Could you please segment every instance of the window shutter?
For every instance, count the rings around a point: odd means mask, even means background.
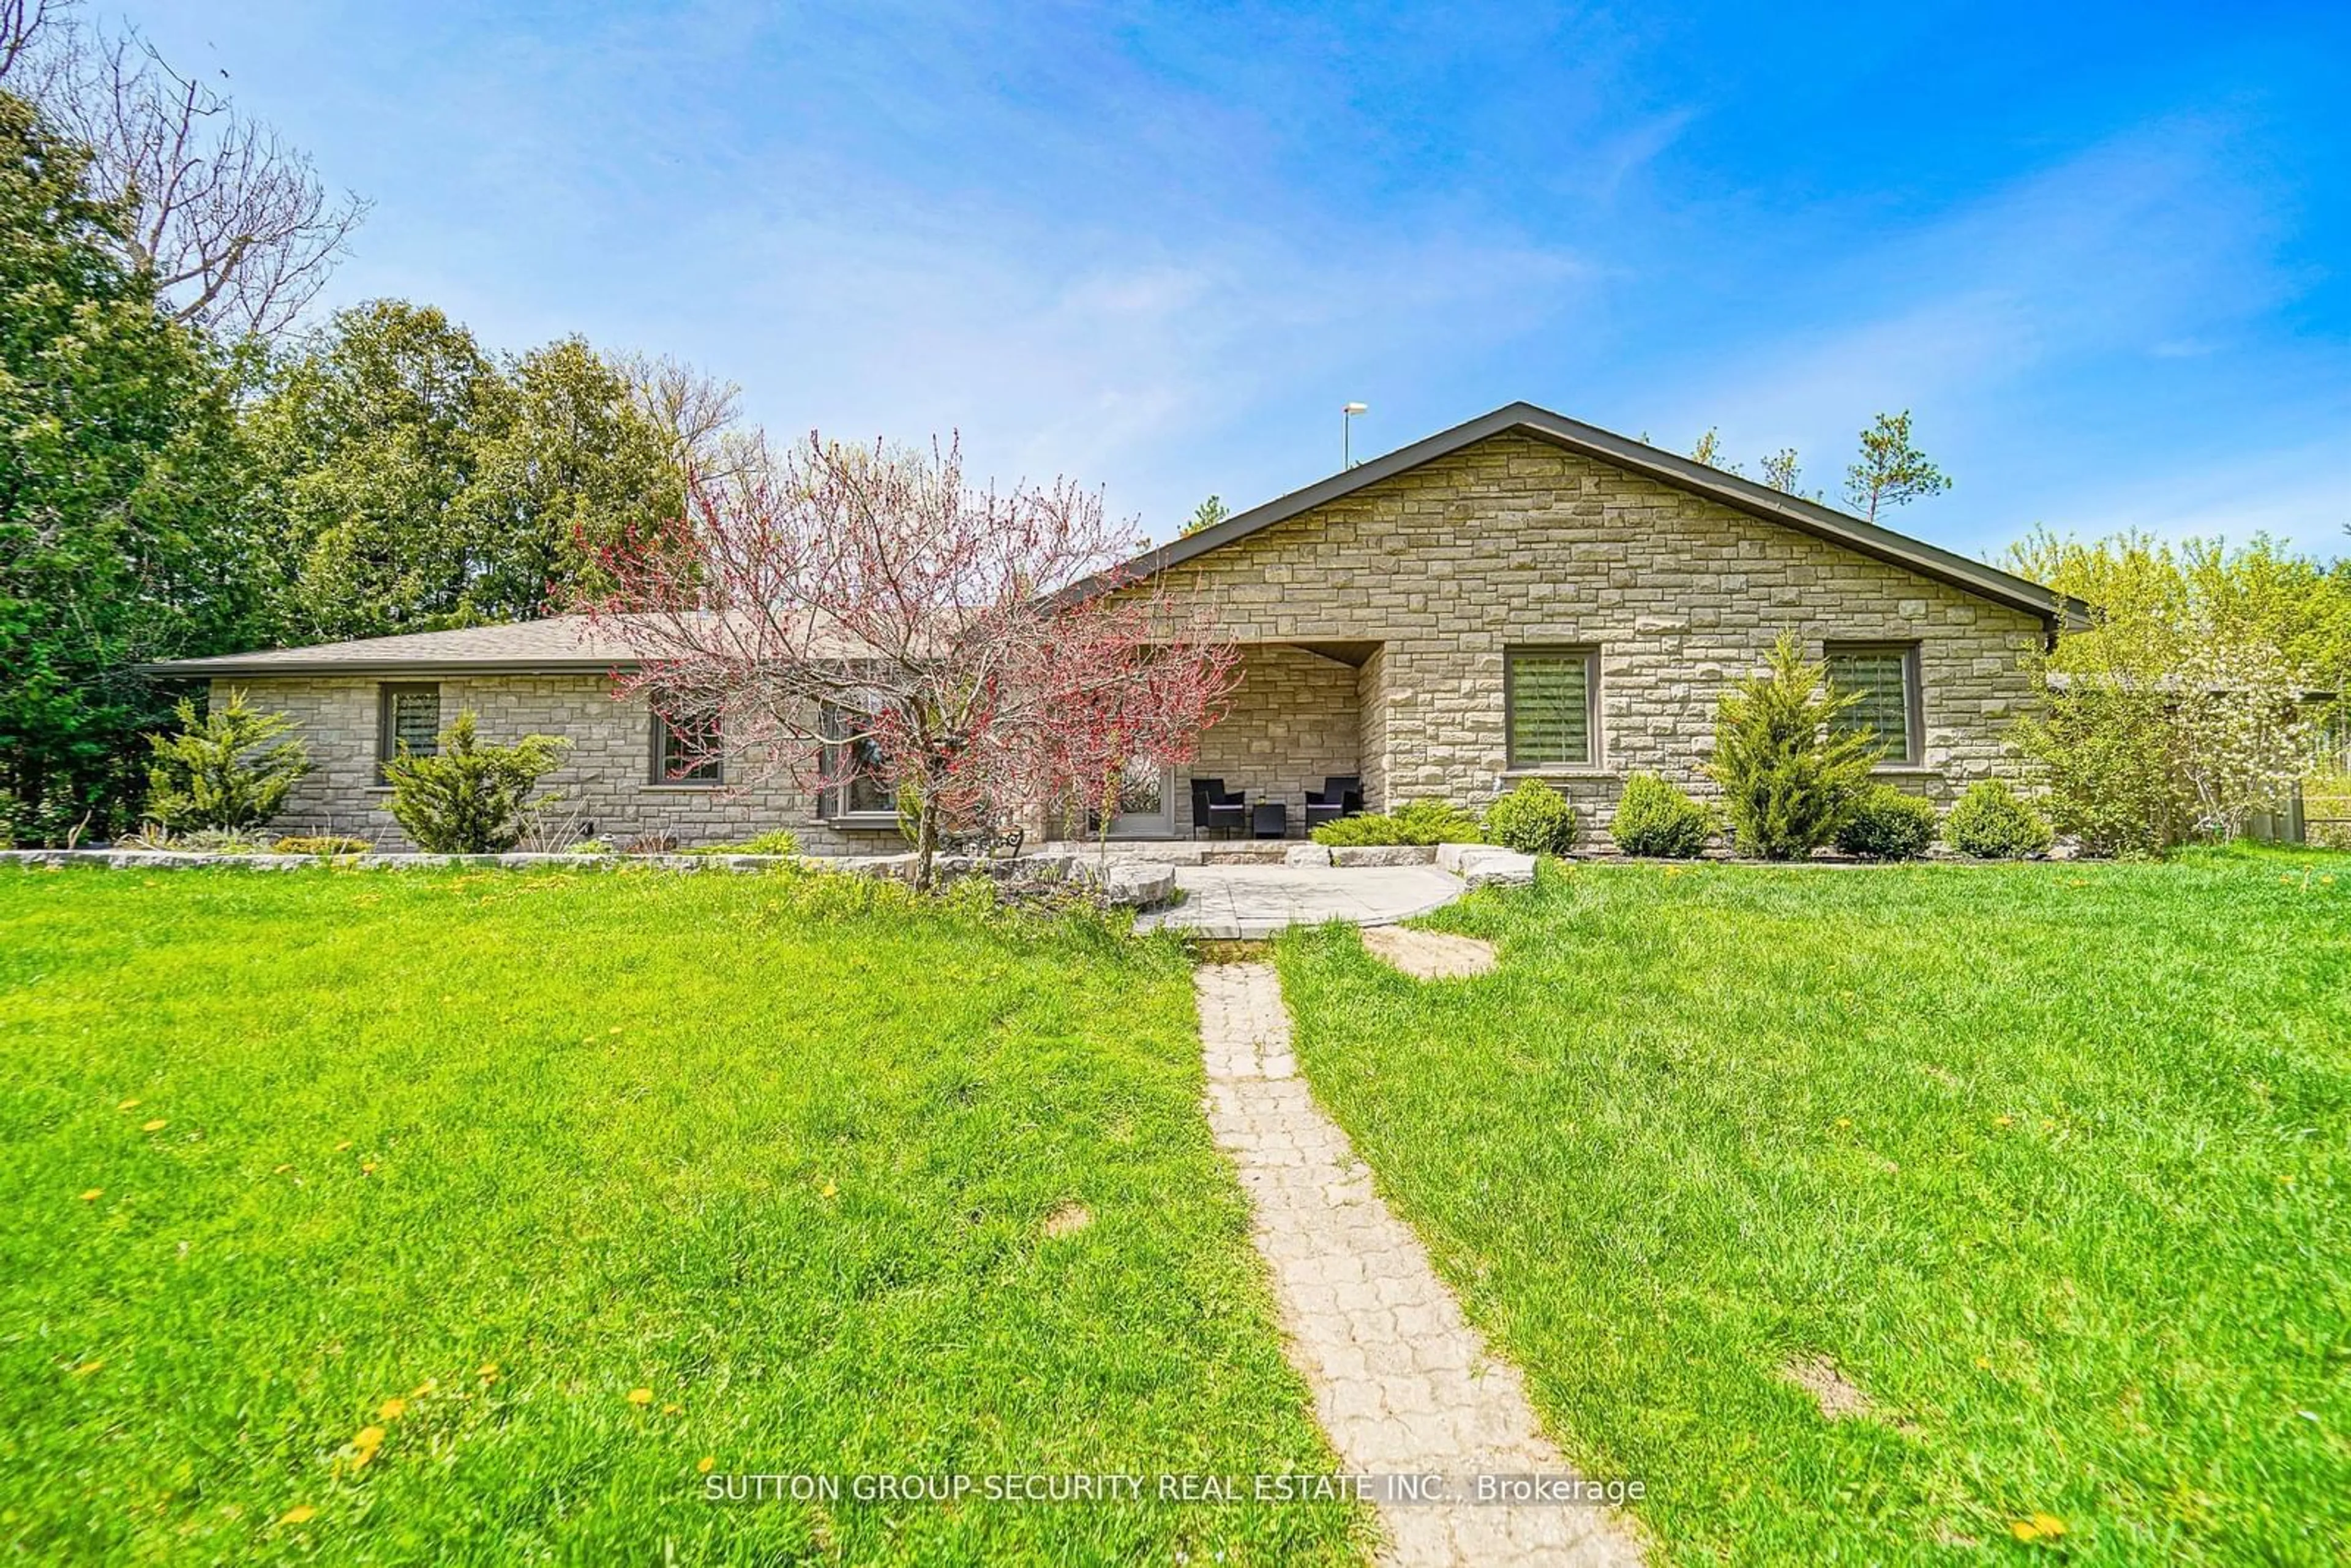
[[[1588,764],[1592,760],[1590,655],[1582,652],[1527,653],[1508,655],[1509,751],[1513,768]]]
[[[1830,651],[1827,660],[1830,682],[1840,690],[1859,694],[1859,698],[1839,717],[1839,727],[1847,731],[1872,730],[1888,760],[1910,759],[1909,652],[1899,648],[1880,649]]]
[[[416,756],[433,756],[437,750],[437,737],[440,727],[439,699],[437,687],[396,689],[392,694],[392,735],[395,758],[403,747]]]

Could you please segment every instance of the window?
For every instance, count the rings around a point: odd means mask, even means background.
[[[846,782],[823,790],[820,797],[820,816],[831,821],[856,825],[862,821],[895,827],[897,819],[894,797],[880,777],[881,752],[877,744],[863,732],[865,716],[830,707],[824,715],[824,733],[833,738],[825,747],[823,772],[826,778],[837,778],[853,765],[857,774]]]
[[[1506,713],[1508,767],[1512,769],[1594,765],[1597,759],[1597,652],[1592,649],[1524,649],[1506,652]]]
[[[651,782],[657,785],[717,786],[723,783],[724,765],[720,753],[719,718],[716,714],[678,725],[656,711],[652,716]]]
[[[434,684],[388,684],[381,686],[378,751],[379,782],[388,782],[388,777],[381,772],[382,765],[396,759],[404,749],[414,756],[433,756],[437,750],[437,737],[441,727],[439,686]]]
[[[1920,756],[1917,650],[1915,644],[1831,643],[1826,649],[1826,661],[1831,685],[1861,696],[1840,718],[1840,727],[1848,730],[1869,729],[1882,746],[1881,764],[1914,765]]]

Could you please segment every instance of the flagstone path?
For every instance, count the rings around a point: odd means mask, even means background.
[[[1275,970],[1266,964],[1206,964],[1195,976],[1207,1077],[1207,1117],[1217,1144],[1235,1163],[1253,1205],[1254,1239],[1272,1274],[1290,1360],[1312,1388],[1319,1416],[1343,1466],[1353,1472],[1454,1477],[1457,1486],[1473,1474],[1569,1477],[1574,1473],[1540,1429],[1515,1367],[1488,1354],[1413,1232],[1389,1211],[1343,1133],[1316,1104],[1291,1053],[1290,1021]],[[1390,1545],[1382,1559],[1401,1568],[1445,1568],[1489,1563],[1561,1564],[1582,1568],[1641,1563],[1641,1549],[1626,1523],[1604,1508],[1585,1504],[1478,1504],[1452,1501],[1379,1503]]]

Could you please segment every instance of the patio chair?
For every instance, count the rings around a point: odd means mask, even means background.
[[[1193,809],[1193,828],[1196,837],[1203,831],[1247,831],[1249,827],[1249,814],[1245,792],[1228,792],[1221,779],[1193,778],[1189,780]]]
[[[1309,832],[1316,825],[1361,812],[1364,809],[1360,776],[1328,776],[1322,790],[1306,790],[1304,820]]]

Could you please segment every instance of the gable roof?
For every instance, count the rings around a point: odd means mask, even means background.
[[[2049,628],[2087,625],[2088,605],[2039,584],[1855,517],[1520,401],[1374,459],[1134,558],[1109,575],[1114,581],[1149,576],[1481,441],[1505,434],[1523,434],[1700,495],[1757,517],[1779,523],[2041,617]]]

